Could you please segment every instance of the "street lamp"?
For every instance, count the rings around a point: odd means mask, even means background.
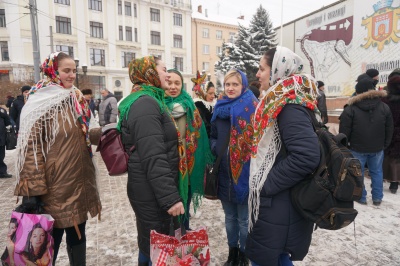
[[[79,59],[77,58],[74,59],[76,66],[76,85],[79,89],[79,82],[78,73]]]
[[[207,80],[210,81],[211,79],[211,74],[209,72],[207,75]]]

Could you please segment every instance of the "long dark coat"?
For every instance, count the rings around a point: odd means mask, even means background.
[[[150,230],[155,230],[160,233],[169,234],[170,215],[167,212],[173,205],[181,201],[177,187],[178,177],[178,165],[179,161],[177,145],[177,131],[175,125],[166,111],[161,114],[159,104],[151,96],[142,96],[133,103],[131,107],[127,118],[124,118],[121,129],[122,133],[122,141],[127,151],[134,145],[135,149],[130,156],[128,163],[128,176],[127,193],[132,207],[135,213],[138,233],[138,242],[139,248],[146,256],[150,256]]]
[[[314,170],[318,166],[320,158],[319,144],[317,136],[313,128],[311,118],[305,108],[301,106],[292,104],[288,104],[282,110],[278,117],[279,130],[282,142],[285,146],[287,157],[281,149],[269,174],[260,195],[260,206],[258,219],[248,236],[246,244],[246,254],[250,260],[262,266],[277,266],[280,254],[285,253],[289,253],[292,261],[301,260],[306,256],[310,245],[313,227],[313,223],[305,220],[293,207],[290,198],[290,188],[302,180]]]

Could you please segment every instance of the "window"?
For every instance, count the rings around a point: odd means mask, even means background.
[[[222,39],[222,31],[218,30],[216,32],[216,39]]]
[[[158,9],[150,8],[150,12],[151,20],[152,21],[160,22],[160,10]]]
[[[229,42],[233,43],[235,41],[235,37],[237,35],[233,32],[230,32],[229,35]]]
[[[126,26],[125,29],[126,37],[126,41],[132,41],[132,27],[130,27]]]
[[[70,5],[70,0],[54,0],[54,3],[57,3],[66,5]]]
[[[179,71],[183,71],[183,57],[174,57],[174,68]]]
[[[94,22],[90,22],[90,31],[91,37],[99,38],[103,38],[103,25],[102,23]]]
[[[137,28],[134,28],[134,41],[137,42],[138,42],[138,33]]]
[[[5,13],[5,9],[0,9],[0,27],[6,27],[6,20]]]
[[[134,2],[134,17],[137,17],[137,6]]]
[[[207,28],[203,28],[203,38],[209,38],[209,29]]]
[[[216,49],[216,54],[219,55],[222,53],[222,47],[221,46],[217,46]]]
[[[209,45],[203,45],[203,54],[209,54]]]
[[[122,15],[122,1],[120,0],[118,0],[118,14],[121,15]]]
[[[105,51],[102,49],[96,49],[90,48],[90,55],[91,65],[94,66],[105,66]]]
[[[129,63],[133,60],[135,59],[135,53],[129,52],[121,52],[121,58],[122,66],[123,68],[128,67]]]
[[[209,62],[203,62],[202,67],[203,65],[203,70],[206,71],[210,70],[209,69]]]
[[[56,51],[61,52],[63,52],[67,54],[73,58],[74,58],[73,49],[73,47],[71,46],[60,45],[56,45]]]
[[[174,25],[178,26],[182,26],[182,14],[174,13],[173,14],[173,21]]]
[[[1,52],[1,60],[4,61],[9,61],[8,44],[6,41],[2,41],[0,42]]]
[[[150,54],[155,58],[161,60],[162,60],[162,55],[160,54]]]
[[[93,10],[102,11],[102,0],[88,0],[89,2],[89,9]]]
[[[123,40],[123,26],[119,26],[119,40]]]
[[[71,34],[71,19],[66,17],[64,17],[56,16],[56,32],[59,33],[67,34]]]
[[[125,10],[125,15],[130,16],[132,16],[131,3],[132,2],[126,2],[126,0],[124,4]]]
[[[154,45],[161,45],[161,41],[160,32],[155,31],[151,31],[151,44]]]
[[[174,34],[173,37],[173,47],[178,48],[182,48],[182,37],[183,36]]]

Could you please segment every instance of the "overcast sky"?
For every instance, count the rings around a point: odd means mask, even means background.
[[[328,5],[337,1],[335,0],[192,0],[192,9],[197,10],[197,5],[203,5],[203,11],[207,9],[210,14],[217,14],[230,17],[237,17],[244,14],[246,20],[250,20],[255,13],[260,4],[268,11],[274,27],[277,27],[281,25],[281,11],[282,1],[283,1],[283,23],[288,22],[314,11],[324,6]]]

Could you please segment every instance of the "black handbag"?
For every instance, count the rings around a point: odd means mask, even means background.
[[[222,155],[223,153],[227,148],[228,147],[230,138],[230,134],[229,134],[226,140],[226,141],[222,147],[214,165],[211,166],[207,166],[206,171],[205,177],[204,192],[204,197],[208,199],[213,200],[217,199],[218,189],[218,176],[219,166],[222,159]]]
[[[17,134],[15,128],[16,127],[11,126],[6,128],[6,150],[12,150],[16,148],[17,142]]]

